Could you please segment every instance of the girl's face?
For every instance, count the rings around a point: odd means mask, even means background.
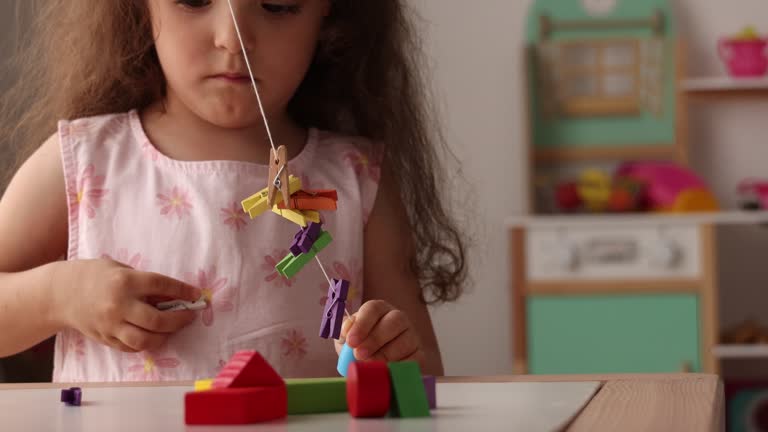
[[[227,0],[149,0],[157,52],[167,83],[168,98],[174,98],[199,117],[220,127],[239,128],[253,126],[262,121],[257,102]],[[231,0],[253,72],[268,119],[283,116],[288,103],[304,77],[313,57],[324,17],[328,14],[330,0]]]

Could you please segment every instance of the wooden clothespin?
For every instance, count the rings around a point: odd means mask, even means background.
[[[289,204],[282,202],[277,205],[281,209],[292,208],[287,206],[289,205],[296,209],[303,210],[308,210],[321,211],[319,210],[335,211],[337,208],[338,195],[336,190],[300,190],[292,194]]]
[[[251,219],[255,218],[271,208],[268,204],[268,198],[269,188],[264,188],[264,189],[242,201],[242,210],[250,215]],[[297,177],[291,175],[289,178],[289,193],[293,194],[301,189],[301,180]],[[276,200],[282,205],[282,196],[276,196]]]
[[[272,208],[273,212],[294,223],[302,227],[306,227],[310,222],[321,223],[320,214],[318,211],[307,210],[305,211],[293,209],[280,209],[277,205]]]
[[[329,286],[327,299],[324,308],[320,329],[319,336],[323,338],[328,338],[339,339],[340,335],[343,318],[350,285],[349,281],[343,280],[333,279],[331,285]]]
[[[287,279],[291,279],[309,263],[315,256],[332,243],[332,238],[328,232],[323,231],[314,243],[308,253],[301,253],[297,256],[295,256],[290,252],[275,266],[276,270]]]
[[[322,233],[322,224],[320,223],[310,222],[307,227],[302,227],[295,236],[292,244],[289,250],[295,257],[303,253],[309,253],[317,240]]]
[[[291,207],[289,185],[289,175],[287,163],[287,148],[282,145],[277,148],[277,152],[270,150],[270,159],[268,185],[268,206],[271,207],[277,205],[276,194],[279,189],[283,199],[283,202],[287,203],[289,210]]]

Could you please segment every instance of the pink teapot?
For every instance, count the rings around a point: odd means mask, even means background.
[[[747,37],[742,36],[733,38],[724,38],[719,41],[719,55],[726,65],[731,76],[736,77],[753,77],[765,75],[768,70],[768,55],[765,50],[768,45],[768,40],[755,36]]]

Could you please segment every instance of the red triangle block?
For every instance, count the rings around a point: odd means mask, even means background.
[[[220,371],[214,380],[212,385],[213,389],[228,388],[265,387],[285,386],[285,382],[282,378],[257,351],[241,351],[236,353],[224,367]]]

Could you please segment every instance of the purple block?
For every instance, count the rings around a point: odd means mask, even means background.
[[[425,375],[423,378],[423,382],[424,384],[430,410],[431,409],[436,409],[436,380],[434,376]]]
[[[68,389],[63,389],[61,392],[61,401],[68,405],[79,406],[81,405],[82,392],[79,387],[73,387]]]

